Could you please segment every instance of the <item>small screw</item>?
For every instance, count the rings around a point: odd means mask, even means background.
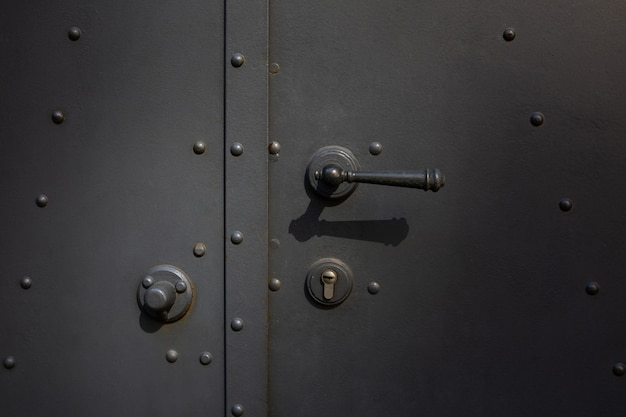
[[[203,352],[200,356],[199,360],[202,365],[208,365],[212,362],[213,358],[211,354],[208,352]]]
[[[193,252],[196,257],[201,257],[205,255],[206,251],[206,246],[204,243],[198,242],[200,243],[196,243],[193,249]]]
[[[36,200],[36,204],[37,206],[42,208],[48,205],[48,198],[45,194],[41,194],[37,196]]]
[[[205,143],[201,141],[197,141],[194,145],[193,147],[193,151],[197,154],[203,154],[206,150],[206,145]]]
[[[240,318],[236,318],[232,320],[231,325],[231,329],[235,331],[242,331],[245,325],[244,321]]]
[[[239,231],[236,231],[231,234],[231,242],[234,244],[240,244],[242,243],[244,238],[243,233]]]
[[[32,284],[32,280],[31,277],[26,276],[21,279],[20,284],[23,289],[27,289],[31,288]]]
[[[243,154],[244,150],[244,148],[242,144],[238,142],[236,142],[231,145],[230,151],[233,156],[239,156]]]
[[[148,288],[152,286],[154,283],[154,278],[150,276],[147,276],[143,279],[142,284],[144,288]]]
[[[187,289],[187,284],[183,281],[179,281],[175,283],[175,288],[177,292],[178,293],[184,293]]]
[[[539,112],[536,112],[532,114],[530,118],[530,121],[532,125],[537,127],[542,125],[544,122],[544,116],[543,114]]]
[[[168,350],[166,353],[166,360],[171,363],[172,363],[176,362],[178,358],[178,354],[177,351],[173,350]]]
[[[503,33],[503,38],[508,42],[509,42],[515,39],[516,35],[516,33],[514,29],[512,28],[507,28]]]
[[[383,149],[382,144],[378,142],[374,142],[369,145],[369,150],[370,154],[375,156],[381,154]]]
[[[282,284],[280,280],[276,278],[272,278],[269,282],[269,289],[274,292],[280,290]]]
[[[68,31],[68,36],[70,40],[74,41],[78,40],[81,36],[82,32],[80,28],[76,27],[71,27]]]
[[[275,74],[279,73],[280,69],[280,67],[278,63],[271,63],[269,66],[269,71],[270,73],[275,75]]]
[[[573,208],[573,204],[572,200],[568,198],[563,198],[565,199],[561,199],[559,203],[559,207],[561,210],[566,212],[569,211]]]
[[[380,290],[380,285],[376,282],[370,282],[368,286],[368,292],[373,295],[378,293]]]
[[[15,357],[11,356],[8,356],[4,358],[3,364],[6,369],[12,369],[14,366],[15,368],[16,362]]]
[[[591,282],[587,284],[586,288],[586,292],[590,295],[594,295],[598,294],[600,288],[598,283],[596,282]]]
[[[62,111],[58,110],[52,113],[52,119],[55,124],[59,124],[63,123],[65,119],[65,115]]]
[[[245,58],[243,54],[239,53],[234,53],[231,58],[231,62],[232,66],[237,68],[242,66],[245,62]]]
[[[281,147],[279,142],[273,141],[268,145],[268,150],[271,155],[275,155],[279,154]]]

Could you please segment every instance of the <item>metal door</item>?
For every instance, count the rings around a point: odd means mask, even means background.
[[[626,10],[623,2],[583,2],[405,1],[276,1],[270,2],[270,139],[280,143],[280,154],[270,164],[270,300],[270,416],[529,416],[615,416],[623,414],[625,344],[622,300],[626,293],[624,243],[626,197],[621,191],[626,171],[624,69],[622,23]],[[320,167],[334,159],[346,171],[352,164],[339,154],[351,151],[363,171],[438,168],[446,178],[446,185],[436,193],[362,183],[344,200],[324,200],[306,167]],[[352,292],[345,283],[340,298],[323,296],[323,268],[333,269],[341,276],[352,270]]]
[[[178,416],[221,415],[224,409],[224,124],[224,9],[220,2],[188,1],[184,2],[67,1],[61,2],[7,3],[2,6],[2,96],[1,183],[2,240],[0,349],[4,366],[0,378],[3,415]],[[175,278],[177,298],[194,293],[188,313],[175,322],[165,324],[150,317],[140,306],[152,276],[156,284]],[[177,284],[183,272],[189,279],[189,285]],[[158,305],[162,286],[151,293]]]

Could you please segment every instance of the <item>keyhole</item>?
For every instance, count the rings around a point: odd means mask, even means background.
[[[324,300],[331,300],[334,296],[334,290],[335,284],[337,280],[337,274],[333,269],[327,269],[322,272],[321,279],[324,289],[323,294]]]

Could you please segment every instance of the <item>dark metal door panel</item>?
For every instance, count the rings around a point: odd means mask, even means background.
[[[224,409],[223,166],[223,5],[218,2],[62,2],[3,5],[1,49],[2,73],[0,176],[2,236],[0,353],[7,369],[0,376],[3,415],[178,416],[222,415]],[[194,284],[194,301],[185,318],[164,326],[140,313],[136,291],[148,269],[158,264],[172,264],[184,271]],[[213,362],[205,367],[199,359],[204,352],[212,354]],[[179,359],[172,363],[166,361],[166,352],[176,350]],[[30,289],[21,288],[23,277],[31,277]],[[47,205],[37,205],[39,195],[47,195]],[[196,247],[197,242],[207,246],[204,254]]]
[[[270,163],[270,278],[274,279],[270,299],[270,416],[379,415],[495,416],[562,415],[621,415],[624,383],[618,363],[626,360],[625,324],[620,301],[626,293],[623,235],[626,198],[619,192],[625,172],[623,72],[626,68],[620,24],[626,14],[623,2],[605,2],[602,7],[586,2],[526,2],[506,5],[495,2],[394,2],[273,1],[270,10],[270,138],[281,143],[280,154]],[[341,204],[330,204],[304,188],[306,164],[319,147],[340,144],[354,152],[364,170],[440,168],[448,182],[438,193],[363,184]],[[352,294],[336,308],[322,307],[308,296],[305,282],[312,263],[331,256],[350,266],[355,279]],[[374,141],[383,145],[377,157],[368,150]],[[367,290],[374,281],[380,292]]]

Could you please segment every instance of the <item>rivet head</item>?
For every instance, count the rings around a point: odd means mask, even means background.
[[[16,362],[15,357],[11,356],[8,356],[4,358],[3,364],[6,369],[12,369],[14,366],[15,368]]]
[[[509,42],[515,39],[516,33],[514,29],[512,28],[507,28],[503,33],[503,38],[508,42]]]
[[[270,246],[275,249],[279,248],[280,246],[280,240],[278,239],[271,239],[270,242]]]
[[[620,362],[621,363],[616,363],[613,367],[613,372],[615,376],[624,376],[626,373],[626,366],[625,364]]]
[[[379,293],[380,289],[380,285],[376,282],[370,282],[368,285],[368,292],[373,295]]]
[[[68,36],[70,40],[74,41],[78,40],[81,36],[82,32],[80,28],[76,27],[71,27],[68,31]]]
[[[242,318],[234,318],[231,322],[231,329],[235,331],[239,331],[243,330],[245,324]]]
[[[542,125],[544,122],[544,116],[543,114],[539,112],[536,112],[532,114],[530,118],[530,121],[532,125],[537,127]]]
[[[48,198],[45,194],[41,194],[37,196],[36,200],[36,204],[37,206],[42,208],[48,205]]]
[[[63,111],[57,110],[52,113],[52,119],[55,124],[60,124],[64,122],[65,120],[65,115]]]
[[[280,71],[280,67],[278,63],[271,63],[269,66],[269,72],[272,74],[276,74]]]
[[[369,151],[371,155],[376,155],[374,156],[381,154],[383,149],[382,144],[378,142],[374,142],[369,145]]]
[[[281,147],[279,142],[273,141],[268,145],[268,150],[271,155],[275,155],[279,154]]]
[[[203,243],[199,242],[194,245],[193,252],[196,257],[201,257],[205,255],[206,251],[206,245]]]
[[[204,352],[202,353],[201,354],[199,360],[202,365],[208,365],[212,362],[213,358],[210,352]]]
[[[206,145],[205,143],[201,141],[197,141],[193,146],[193,149],[194,153],[198,154],[202,154],[205,153],[206,149]]]
[[[587,284],[586,288],[586,292],[590,295],[594,295],[598,294],[600,288],[598,283],[596,282],[591,282]]]
[[[236,231],[231,234],[231,242],[234,244],[241,244],[243,241],[244,237],[243,233],[239,231]]]
[[[231,411],[232,415],[236,417],[241,417],[244,413],[244,407],[240,404],[236,404],[232,406]]]
[[[245,58],[243,54],[239,53],[234,53],[231,58],[231,62],[232,66],[237,68],[242,66],[245,62]]]
[[[175,289],[177,293],[182,293],[186,292],[187,288],[187,284],[183,281],[177,281],[175,285]]]
[[[280,290],[282,284],[280,280],[276,278],[272,278],[269,282],[269,289],[272,291],[276,291]]]
[[[244,148],[242,144],[238,142],[236,142],[231,145],[230,151],[233,156],[239,156],[243,154],[244,150]]]
[[[573,203],[571,199],[567,198],[564,198],[559,201],[559,207],[562,211],[566,212],[570,211],[573,207]]]
[[[166,359],[169,363],[173,363],[177,361],[178,357],[178,354],[176,350],[168,350],[166,353]]]
[[[23,289],[27,289],[31,288],[32,284],[32,280],[31,277],[26,276],[22,278],[20,282],[20,285]]]
[[[144,288],[148,288],[152,286],[154,283],[155,282],[153,277],[151,276],[146,276],[142,281],[142,285]]]

